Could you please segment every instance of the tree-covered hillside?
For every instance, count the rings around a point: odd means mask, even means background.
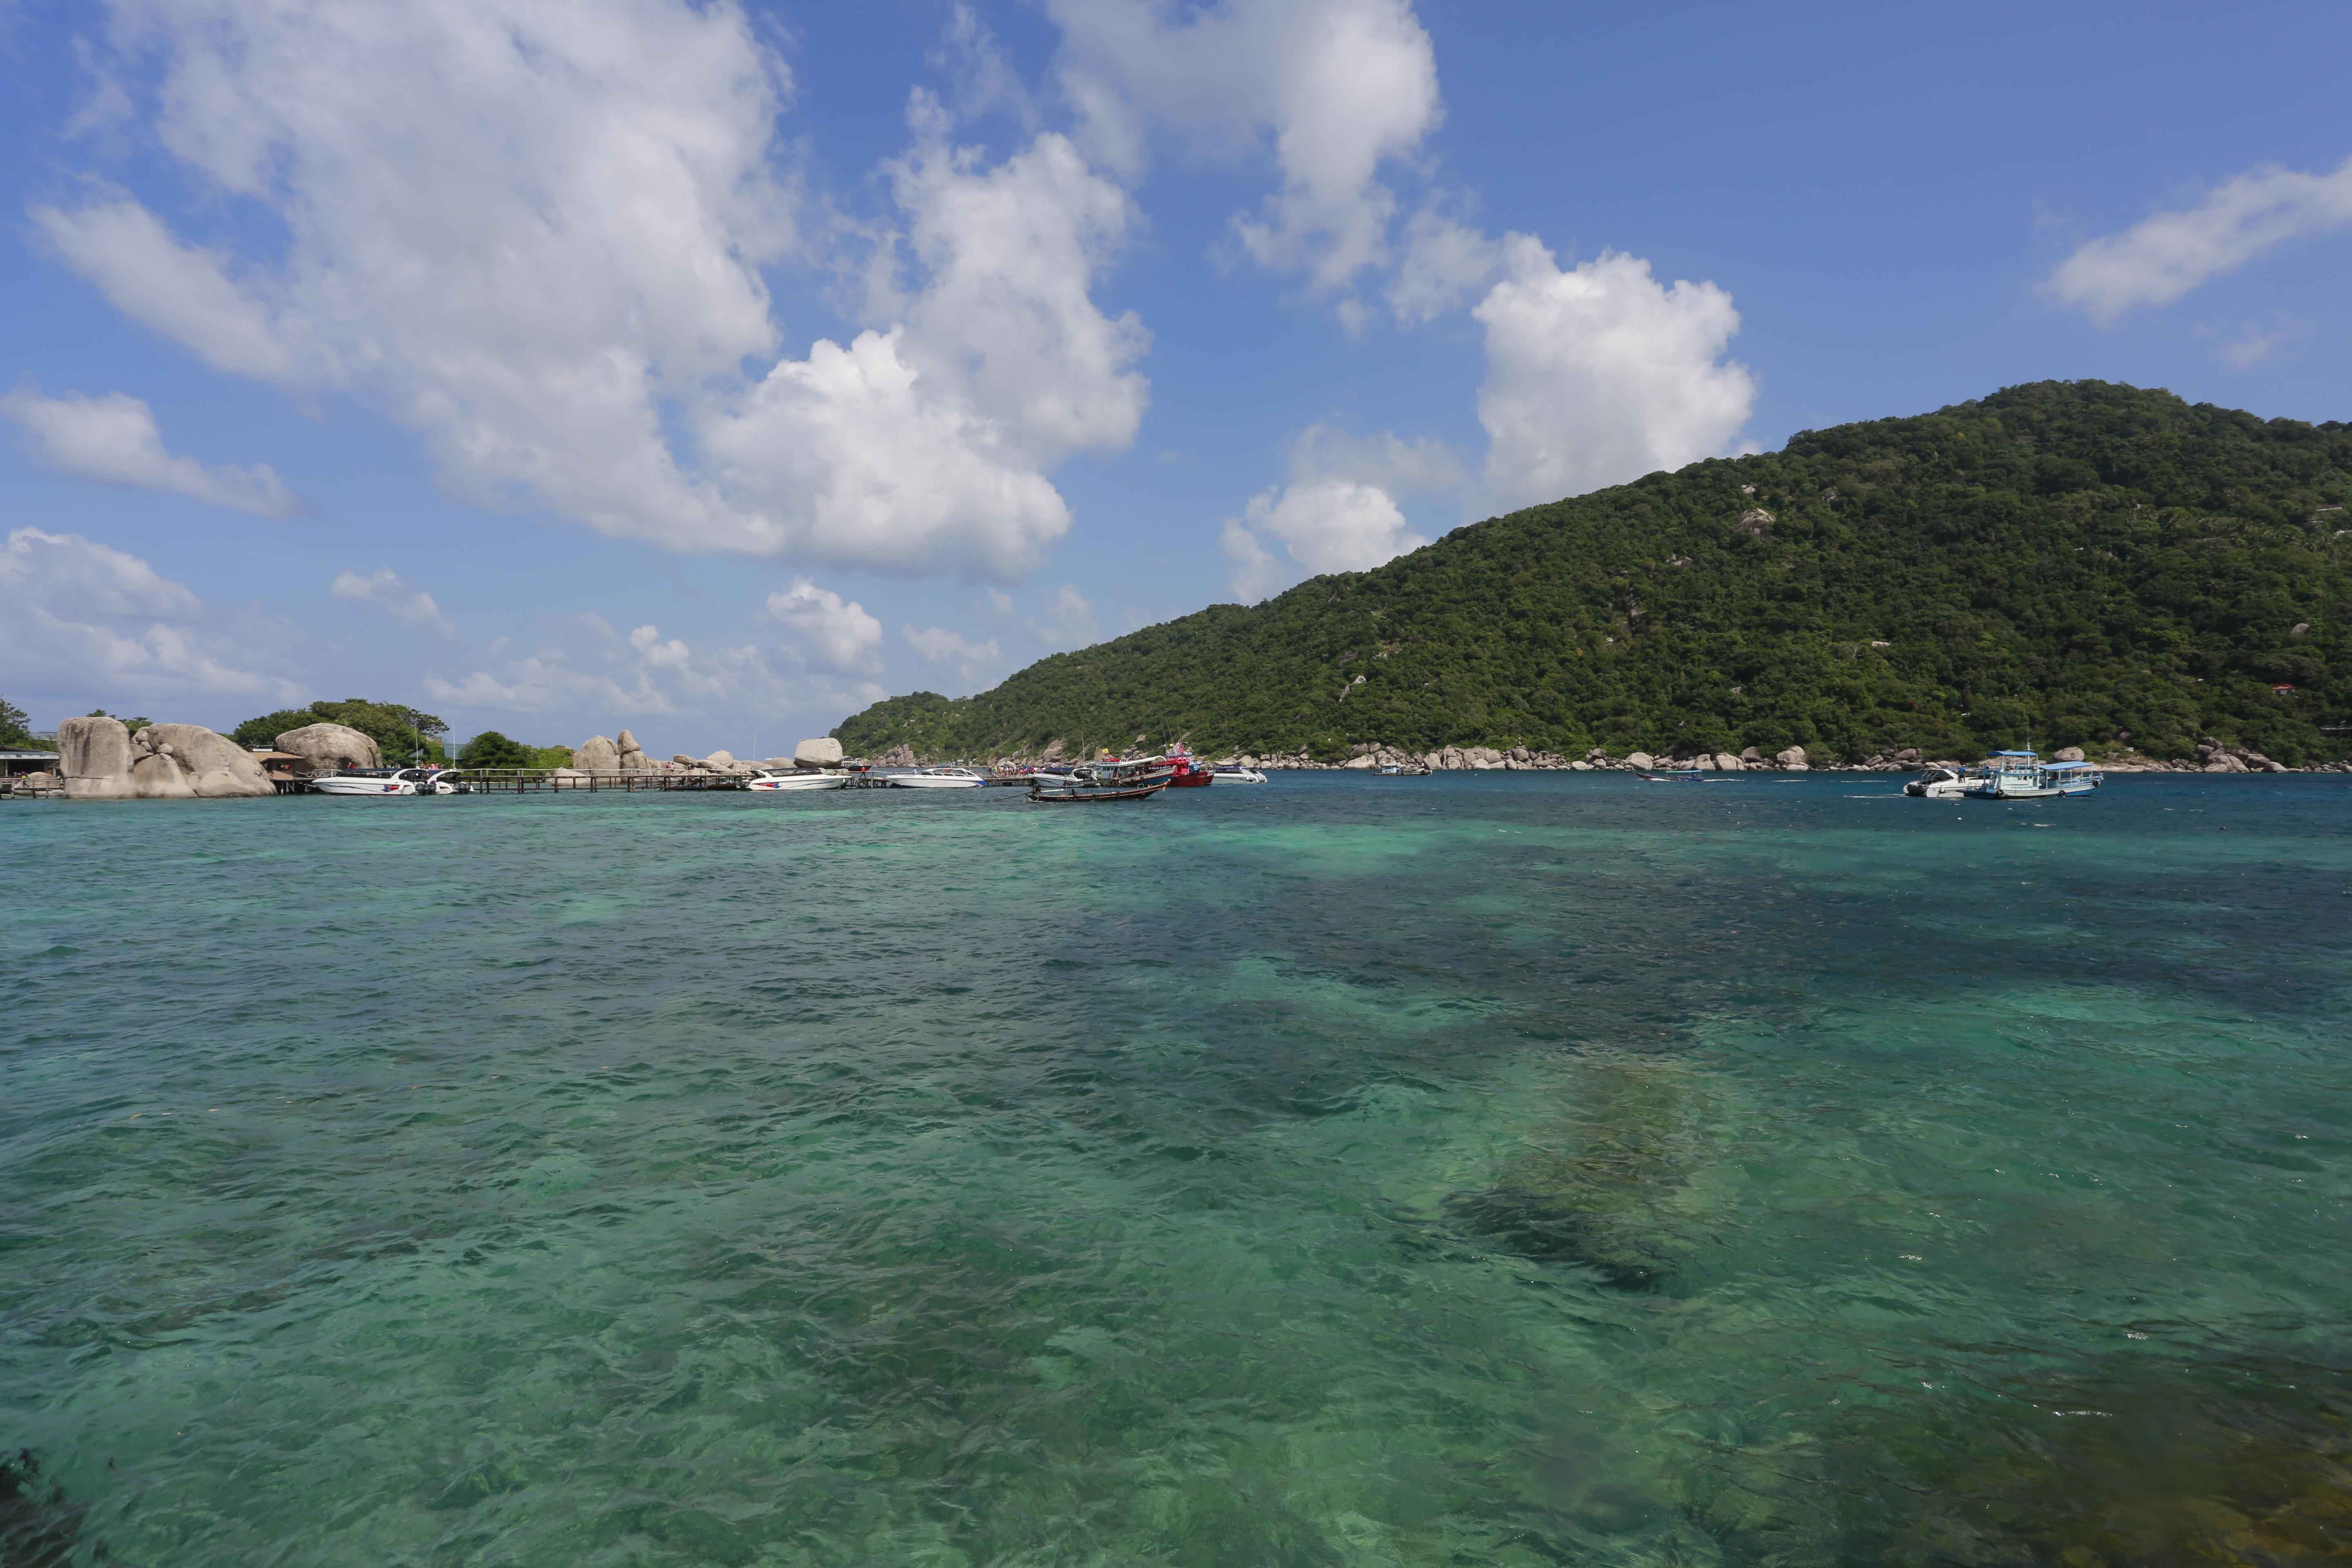
[[[1198,749],[1345,756],[1351,743],[1525,745],[1564,752],[1788,747],[1847,758],[1906,744],[1962,757],[2026,742],[2184,756],[2204,733],[2295,763],[2352,754],[2352,738],[2324,734],[2352,710],[2352,426],[2271,420],[2126,386],[2087,382],[2032,384],[1927,415],[1801,433],[1780,453],[1717,460],[1466,527],[1372,572],[1317,577],[1255,608],[1224,605],[1029,667],[990,691],[955,701],[921,692],[877,703],[835,731],[854,754],[906,744],[927,755],[989,755],[1188,735]]]

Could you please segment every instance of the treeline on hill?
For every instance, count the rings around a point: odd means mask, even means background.
[[[1201,750],[1346,756],[1352,743],[1526,745],[1564,753],[1787,748],[1847,760],[1906,744],[1955,758],[2026,743],[2182,757],[2207,733],[2294,764],[2352,754],[2344,727],[2352,689],[2352,427],[2260,417],[2115,384],[2031,384],[1930,414],[1797,434],[1780,453],[1715,460],[1474,525],[1370,572],[1318,576],[1255,608],[1223,605],[1084,650],[1054,656],[967,700],[919,692],[875,704],[834,731],[853,754],[908,744],[920,754],[981,756],[1187,737]]]
[[[317,701],[305,708],[283,710],[247,720],[232,731],[230,739],[248,749],[268,748],[278,734],[316,722],[334,722],[360,731],[376,742],[387,763],[404,763],[421,747],[426,763],[447,763],[448,725],[440,718],[403,705],[354,698],[339,701]],[[496,731],[486,731],[467,742],[457,753],[457,763],[467,767],[549,767],[571,765],[573,752],[566,746],[537,747],[511,740]]]

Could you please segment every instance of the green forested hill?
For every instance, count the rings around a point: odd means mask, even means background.
[[[919,692],[875,704],[835,731],[854,754],[907,743],[926,755],[988,755],[1187,735],[1202,750],[1347,754],[1350,743],[1527,745],[1559,752],[1804,747],[1844,758],[1906,744],[1958,756],[2028,741],[2185,756],[2203,733],[2294,763],[2352,754],[2352,739],[2322,733],[2352,712],[2352,426],[2262,418],[2128,386],[2089,382],[2027,384],[1931,414],[1798,434],[1780,453],[1719,460],[1475,524],[1371,572],[1317,577],[1256,607],[1222,605],[1036,664],[969,700]]]

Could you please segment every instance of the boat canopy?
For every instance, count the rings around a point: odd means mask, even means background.
[[[2000,757],[2022,757],[2029,758],[2035,757],[2037,753],[2031,751],[2000,751],[1991,754]]]
[[[2086,762],[2059,762],[2046,764],[2044,771],[2051,772],[2066,771],[2088,768],[2091,764]]]

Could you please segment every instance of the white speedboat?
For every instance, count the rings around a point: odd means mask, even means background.
[[[1219,783],[1263,784],[1267,782],[1266,774],[1260,771],[1236,764],[1214,765],[1209,770]]]
[[[773,769],[763,770],[747,782],[745,787],[754,792],[802,792],[839,789],[850,783],[850,775],[845,773]]]
[[[310,787],[313,793],[342,796],[413,796],[435,792],[435,769],[384,769],[344,770],[327,777],[313,779]]]
[[[1957,797],[1966,792],[1969,780],[1965,773],[1954,768],[1937,767],[1928,769],[1921,778],[1910,781],[1904,785],[1904,794],[1913,797],[1937,799]]]
[[[985,787],[986,777],[973,769],[962,767],[934,767],[915,773],[890,775],[886,782],[890,787],[925,789],[956,789]]]

